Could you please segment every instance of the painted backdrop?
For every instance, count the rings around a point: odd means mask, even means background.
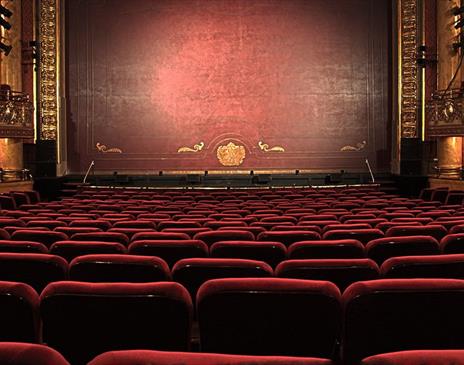
[[[326,169],[365,170],[364,160],[367,156],[377,170],[389,169],[389,58],[389,0],[68,0],[66,36],[68,160],[71,172],[84,172],[91,160],[95,160],[97,171],[124,171],[191,170]]]

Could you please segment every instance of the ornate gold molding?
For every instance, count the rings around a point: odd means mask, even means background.
[[[193,153],[200,152],[203,148],[205,144],[203,141],[202,141],[197,144],[194,145],[193,148],[188,147],[186,146],[178,148],[177,152],[180,153]]]
[[[268,144],[264,143],[261,141],[259,141],[258,144],[259,148],[264,152],[285,152],[285,150],[283,147],[279,146],[275,146],[270,148]]]
[[[236,145],[232,142],[230,142],[226,145],[218,146],[217,153],[217,157],[220,163],[224,166],[240,166],[245,158],[246,152],[244,146],[240,145]]]
[[[418,32],[418,17],[417,19],[418,0],[398,0],[399,19],[398,20],[398,45],[399,50],[398,54],[399,58],[398,82],[399,102],[399,118],[402,138],[413,138],[418,136],[418,116],[417,114],[419,98],[419,83],[418,66],[416,61],[418,44],[417,40]]]
[[[123,151],[119,148],[109,148],[105,145],[100,143],[101,142],[97,142],[96,145],[96,149],[97,147],[98,152],[105,153],[122,153]]]
[[[367,142],[364,140],[364,141],[357,143],[355,146],[347,145],[340,148],[340,151],[345,152],[361,151],[362,150],[367,146]]]
[[[58,4],[59,0],[41,0],[39,3],[39,12],[40,16],[39,21],[40,59],[39,77],[40,91],[39,101],[40,103],[40,138],[44,140],[57,140],[58,110],[58,87],[59,83],[58,70],[58,57],[59,45]]]

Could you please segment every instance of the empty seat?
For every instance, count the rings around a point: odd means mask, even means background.
[[[387,230],[385,234],[386,237],[401,236],[409,236],[420,235],[425,236],[425,235],[434,237],[435,239],[440,240],[447,234],[446,228],[440,225],[428,225],[426,226],[400,226],[392,227]]]
[[[71,236],[71,240],[82,241],[94,241],[111,242],[115,242],[120,243],[126,246],[129,244],[129,237],[123,233],[115,232],[88,232],[84,233],[76,233]]]
[[[280,242],[286,246],[290,246],[292,243],[300,241],[316,240],[320,240],[320,234],[316,232],[312,231],[306,231],[302,230],[300,231],[296,227],[294,231],[270,231],[264,232],[259,234],[257,238],[258,241],[271,241]]]
[[[132,236],[131,241],[148,240],[189,240],[190,238],[187,234],[183,233],[179,233],[157,232],[138,232],[140,233],[136,233]]]
[[[38,242],[28,241],[1,240],[0,241],[0,252],[33,253],[48,253],[49,251],[47,247],[43,244]]]
[[[368,229],[360,229],[352,230],[348,229],[342,230],[331,230],[324,233],[322,237],[325,240],[333,240],[350,239],[354,239],[359,241],[364,244],[366,244],[370,241],[380,238],[384,238],[384,234],[381,230],[373,228]]]
[[[70,227],[94,227],[102,229],[104,231],[106,231],[112,227],[111,223],[105,220],[96,219],[96,220],[79,219],[71,222],[69,224]]]
[[[135,241],[130,244],[128,249],[130,254],[150,256],[156,256],[161,258],[166,261],[169,266],[171,267],[178,261],[185,258],[203,258],[208,256],[208,247],[203,241],[199,240],[143,240]]]
[[[143,283],[94,283],[72,282],[55,282],[46,287],[41,295],[41,312],[43,323],[43,341],[60,352],[74,365],[85,364],[95,356],[108,350],[137,349],[141,348],[148,349],[187,351],[189,344],[192,308],[191,300],[187,290],[177,283],[171,282]]]
[[[73,259],[69,266],[69,280],[89,282],[145,282],[168,281],[171,277],[169,268],[165,261],[160,258],[156,257],[129,255],[100,254],[80,256]]]
[[[199,222],[193,221],[176,221],[166,220],[158,223],[158,230],[162,231],[163,230],[170,228],[200,228],[201,224]]]
[[[324,233],[328,231],[335,230],[353,230],[364,229],[368,229],[372,228],[370,224],[365,223],[349,224],[343,224],[337,223],[339,224],[327,225],[325,226],[322,231]]]
[[[48,231],[36,230],[24,230],[16,230],[11,236],[11,240],[26,241],[32,241],[41,243],[48,247],[49,247],[55,242],[62,240],[67,240],[68,236],[61,232]]]
[[[332,282],[339,287],[340,291],[342,291],[351,284],[357,281],[372,280],[379,278],[379,268],[375,262],[369,259],[311,259],[309,260],[290,260],[281,262],[276,268],[275,275],[279,277],[288,278],[314,280],[324,280]]]
[[[125,351],[112,351],[100,355],[90,362],[89,365],[137,365],[135,364],[177,365],[181,364],[186,365],[285,365],[333,365],[331,360],[314,358],[279,357],[261,356],[226,355],[222,354],[175,352],[163,352],[144,350],[127,350]],[[58,363],[55,365],[62,365]],[[462,365],[460,363],[455,365]]]
[[[122,254],[128,252],[125,246],[119,243],[113,242],[91,241],[77,241],[65,240],[56,242],[50,247],[50,253],[56,255],[60,256],[70,262],[75,258],[79,256],[93,254]]]
[[[68,268],[67,262],[63,258],[53,255],[37,253],[0,253],[0,280],[4,281],[21,282],[29,285],[35,289],[39,294],[45,286],[51,282],[56,281],[67,280]]]
[[[359,282],[353,284],[344,291],[342,299],[345,315],[344,332],[342,340],[343,356],[345,363],[354,364],[366,357],[387,352],[415,349],[442,349],[463,348],[464,340],[462,308],[464,304],[464,281],[451,279],[379,279],[379,280]]]
[[[436,239],[430,236],[399,236],[397,237],[387,237],[371,241],[366,247],[367,256],[372,259],[380,265],[386,260],[392,257],[401,256],[411,256],[432,255],[436,255],[440,253],[439,243]]]
[[[409,351],[401,351],[388,353],[384,354],[374,355],[364,359],[361,363],[363,365],[438,365],[436,364],[445,365],[464,365],[464,350],[411,350]]]
[[[4,343],[0,343],[0,363],[11,365],[70,365],[63,356],[53,349],[43,345],[19,342],[6,342]]]
[[[210,248],[210,253],[211,257],[220,258],[237,258],[254,260],[263,261],[274,267],[281,261],[285,260],[287,251],[286,246],[279,242],[259,241],[220,241],[213,244]]]
[[[57,227],[53,229],[53,230],[57,232],[61,232],[65,233],[68,237],[72,237],[74,234],[79,233],[90,233],[101,232],[103,231],[99,228],[93,227],[69,227],[65,226],[67,227]]]
[[[0,342],[8,342],[12,341],[19,342],[38,342],[39,338],[39,297],[35,290],[30,286],[23,283],[4,281],[0,281]]]
[[[255,239],[253,233],[246,231],[238,230],[232,229],[234,230],[222,230],[206,232],[202,232],[195,235],[194,239],[203,241],[209,246],[216,242],[223,241],[239,241],[237,240],[246,241],[251,241]]]
[[[155,230],[157,226],[153,222],[145,220],[122,220],[124,221],[120,221],[113,223],[113,228],[143,228]]]
[[[344,239],[342,240],[325,240],[303,241],[297,242],[291,245],[288,249],[288,257],[291,259],[320,259],[365,258],[365,249],[363,244],[357,240],[351,239]]]
[[[67,227],[67,225],[65,222],[54,220],[40,220],[40,218],[36,219],[38,220],[32,220],[27,222],[26,225],[28,227],[44,227],[48,228],[52,230],[57,227]]]
[[[448,255],[414,256],[395,257],[387,260],[382,264],[381,271],[381,276],[388,278],[445,278],[464,279],[464,254],[450,254]]]
[[[273,270],[269,265],[261,261],[238,259],[204,258],[191,258],[178,261],[173,267],[172,272],[173,280],[178,282],[187,288],[193,299],[195,299],[199,287],[205,282],[212,279],[221,278],[265,277],[269,277],[273,276]]]
[[[197,303],[202,351],[235,354],[297,356],[312,356],[326,358],[334,357],[341,324],[340,292],[338,288],[331,282],[275,278],[244,278],[240,279],[217,279],[208,281],[198,290]]]

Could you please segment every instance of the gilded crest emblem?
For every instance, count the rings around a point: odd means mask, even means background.
[[[217,152],[217,157],[220,163],[224,166],[237,166],[241,165],[244,159],[246,154],[244,146],[236,145],[232,142],[227,143],[229,144],[218,147]]]

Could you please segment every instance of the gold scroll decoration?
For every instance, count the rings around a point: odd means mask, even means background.
[[[258,145],[262,152],[285,152],[285,150],[283,147],[279,146],[275,146],[270,148],[269,145],[259,140]]]
[[[418,31],[418,20],[417,16],[418,4],[418,0],[398,0],[399,17],[398,21],[399,29],[399,68],[398,72],[399,82],[399,116],[401,132],[401,137],[406,138],[413,138],[417,137],[418,131],[418,120],[417,111],[419,100],[419,92],[418,65],[416,60],[418,43],[417,41]]]
[[[193,153],[200,152],[203,148],[205,144],[201,141],[200,143],[194,145],[193,148],[188,147],[186,146],[178,148],[177,152],[180,153]]]
[[[366,147],[367,143],[365,140],[364,141],[357,143],[355,146],[347,145],[340,148],[340,151],[345,152],[361,151],[362,150]]]
[[[123,151],[119,148],[109,148],[105,145],[98,142],[97,141],[96,146],[97,150],[102,153],[122,153]]]
[[[224,166],[240,166],[245,158],[246,152],[244,146],[240,145],[236,145],[232,142],[230,142],[226,145],[218,146],[217,153],[217,157],[220,163]]]

